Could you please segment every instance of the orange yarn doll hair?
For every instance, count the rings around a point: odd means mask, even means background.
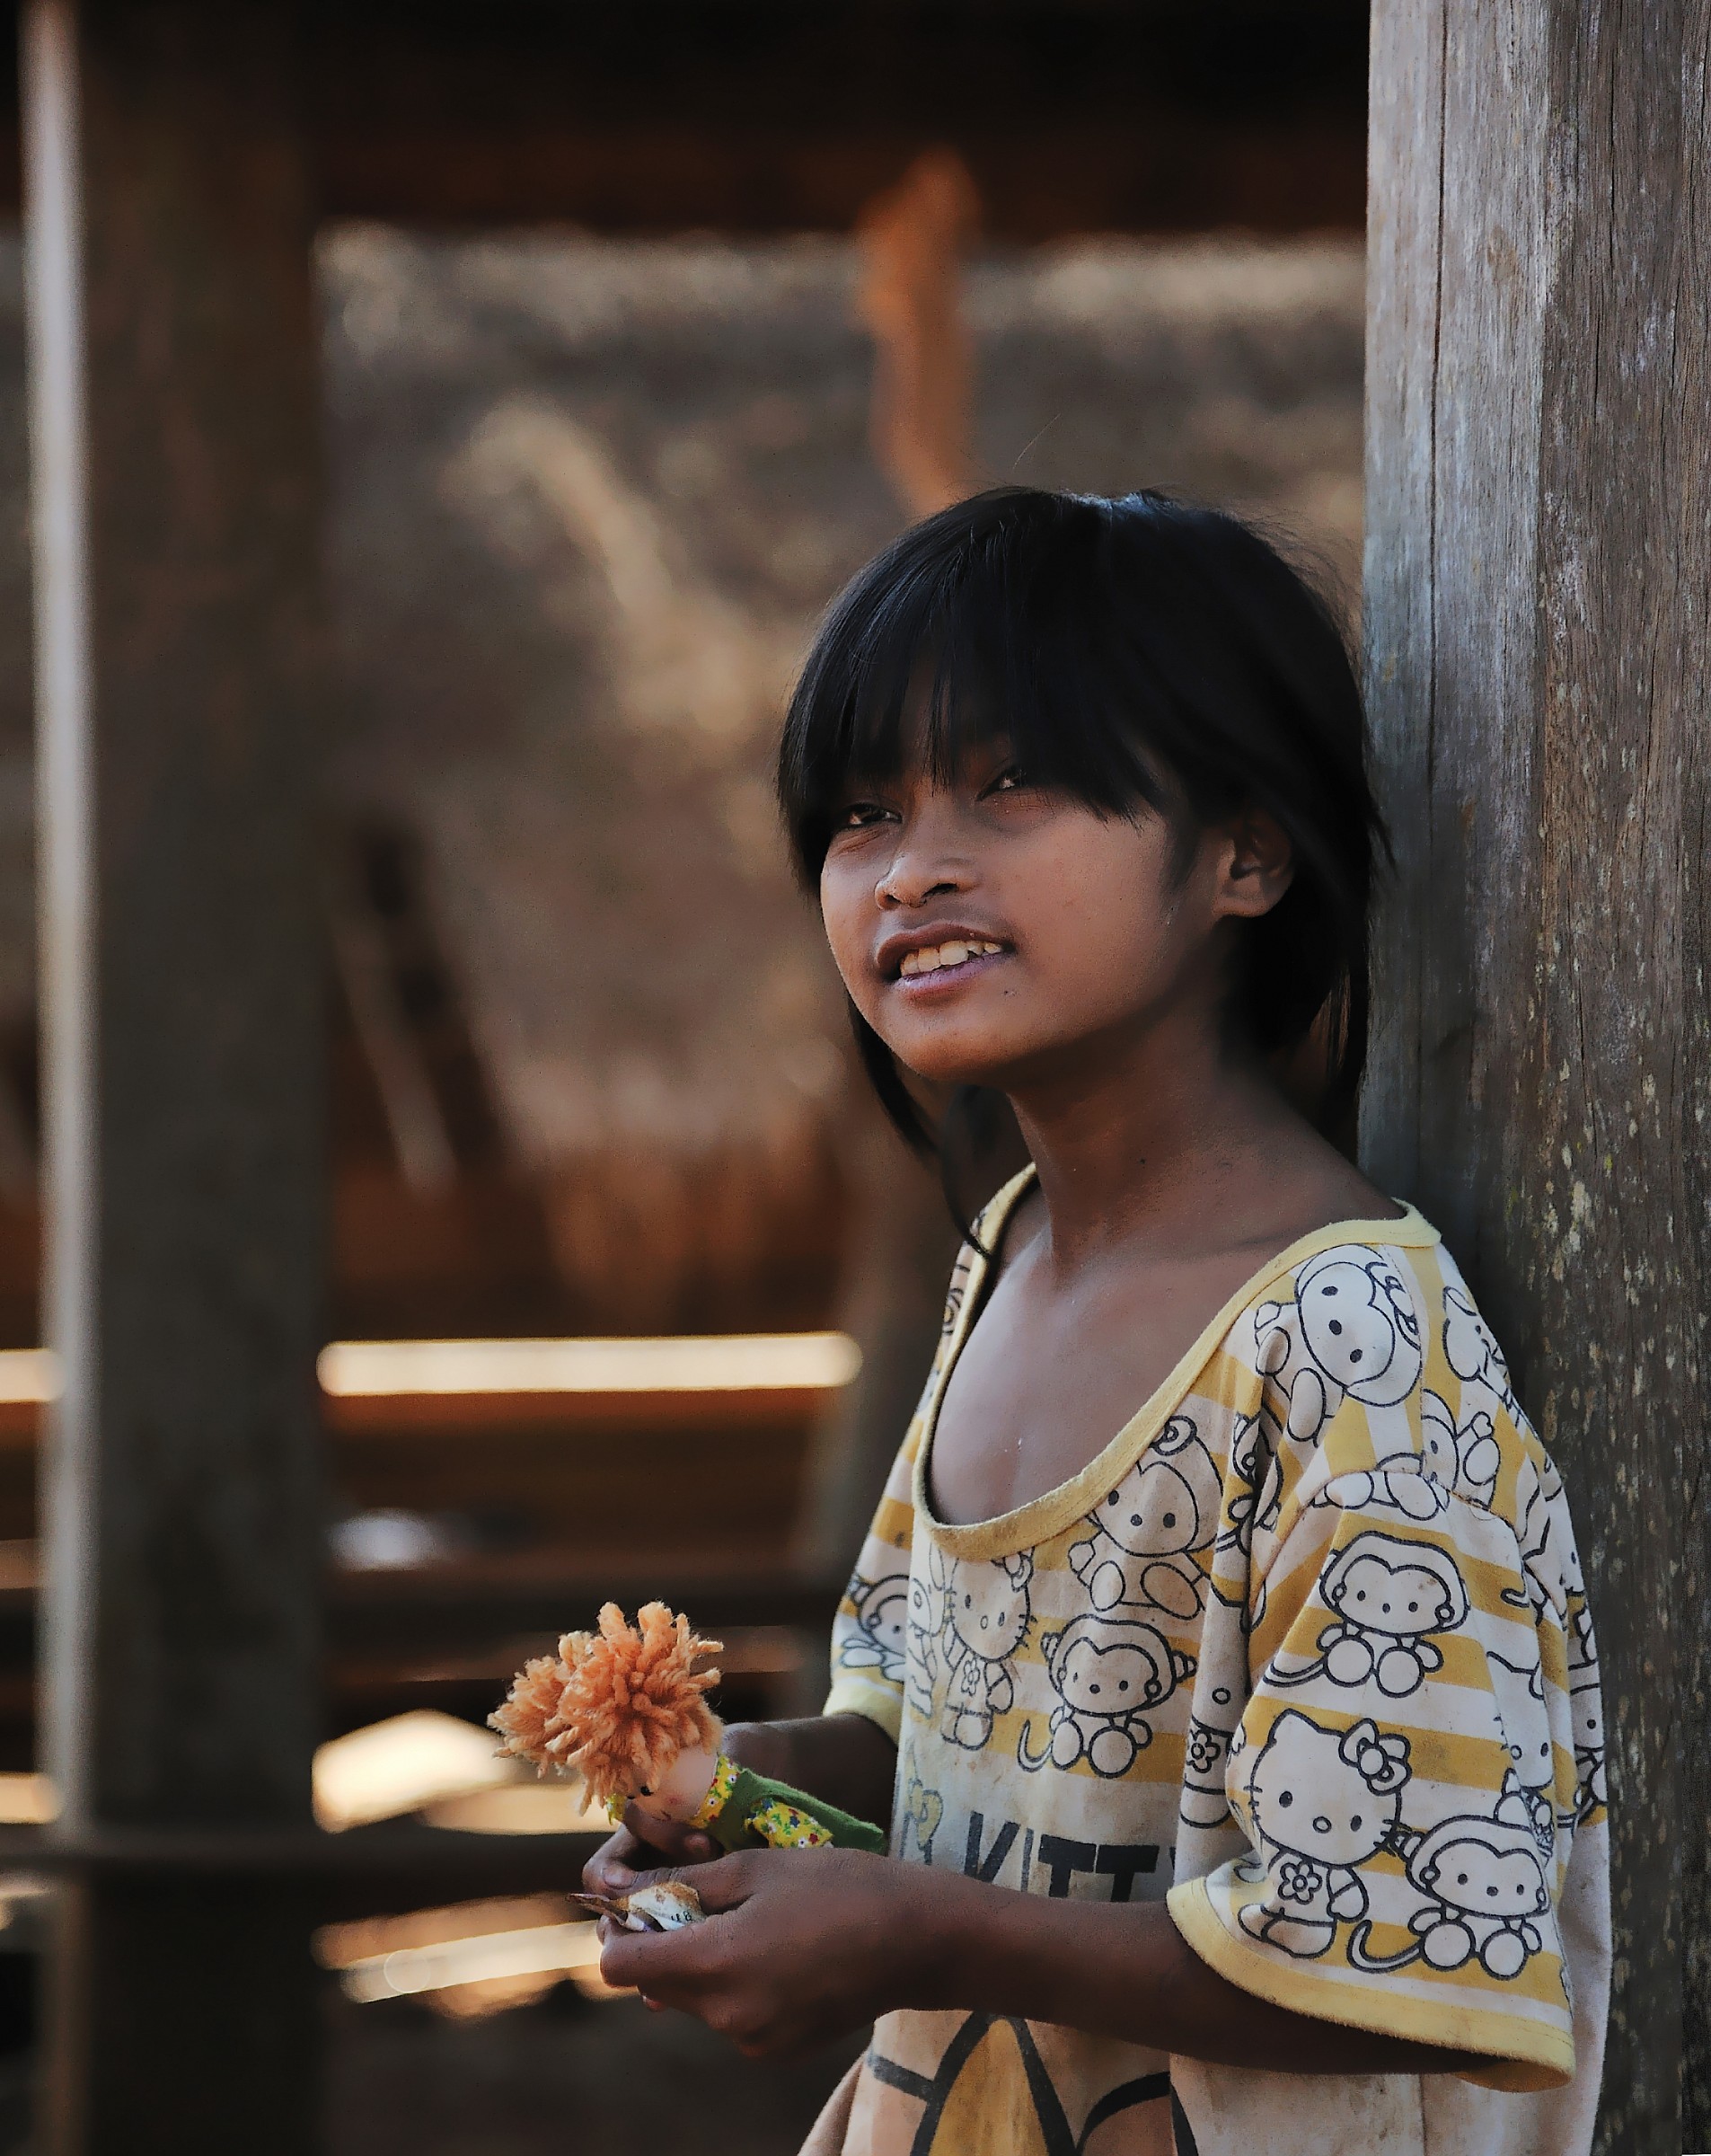
[[[655,1601],[639,1609],[637,1627],[631,1627],[616,1604],[607,1603],[599,1612],[597,1633],[572,1632],[560,1639],[558,1655],[534,1658],[519,1674],[505,1703],[489,1719],[502,1739],[502,1751],[534,1763],[542,1774],[553,1770],[580,1775],[593,1801],[604,1806],[614,1796],[629,1797],[657,1786],[683,1750],[716,1748],[719,1727],[704,1695],[719,1679],[718,1669],[694,1670],[696,1661],[722,1650],[722,1643],[693,1634],[686,1619]]]

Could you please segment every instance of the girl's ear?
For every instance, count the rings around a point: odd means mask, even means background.
[[[1291,843],[1276,820],[1262,808],[1247,807],[1221,828],[1217,889],[1214,896],[1215,917],[1256,918],[1268,912],[1279,902],[1292,882],[1294,869]]]

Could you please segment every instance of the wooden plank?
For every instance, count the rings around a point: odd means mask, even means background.
[[[339,1439],[391,1440],[406,1445],[429,1436],[478,1446],[489,1436],[531,1434],[559,1436],[580,1449],[630,1432],[704,1434],[710,1442],[725,1431],[754,1429],[797,1434],[827,1401],[825,1388],[779,1387],[714,1392],[690,1392],[353,1395],[324,1399],[321,1407],[328,1433]]]
[[[322,1426],[331,1438],[392,1442],[404,1447],[428,1437],[479,1445],[489,1436],[555,1435],[579,1447],[631,1432],[705,1434],[709,1438],[735,1428],[798,1433],[827,1402],[824,1389],[771,1388],[729,1392],[406,1394],[322,1399],[318,1405]],[[44,1410],[35,1403],[0,1400],[0,1455],[34,1453]]]
[[[1371,72],[1366,356],[1367,441],[1363,613],[1376,775],[1395,857],[1394,901],[1380,910],[1374,943],[1371,1029],[1363,1105],[1365,1163],[1381,1187],[1397,1191],[1416,1187],[1419,1167],[1421,963],[1423,943],[1416,914],[1426,884],[1429,821],[1419,810],[1426,800],[1432,734],[1433,397],[1440,300],[1437,279],[1424,273],[1436,254],[1442,178],[1442,22],[1428,8],[1392,7],[1373,49]]]
[[[949,143],[974,172],[992,234],[1027,242],[1100,230],[1201,230],[1233,222],[1268,231],[1358,225],[1361,203],[1363,10],[1356,0],[1224,1],[1192,9],[1141,4],[951,8],[829,0],[807,8],[762,0],[718,7],[650,0],[622,9],[345,6],[329,14],[317,51],[317,126],[324,199],[331,213],[445,223],[562,217],[605,232],[849,230],[873,195],[894,184],[923,147]]]
[[[971,161],[996,235],[1026,243],[1092,231],[1201,231],[1230,225],[1274,232],[1358,227],[1362,215],[1365,11],[1360,0],[1206,0],[1192,8],[1149,0],[1027,0],[1002,7],[897,4],[895,0],[818,0],[811,8],[772,0],[640,0],[621,8],[473,4],[472,0],[346,0],[304,10],[319,189],[329,215],[462,224],[554,220],[622,233],[849,231],[864,202],[895,181],[922,148],[949,141]],[[5,45],[0,38],[0,213],[19,199]]]
[[[46,1474],[45,1763],[64,1794],[66,1833],[305,1820],[317,1720],[319,1488],[313,1359],[321,1333],[322,985],[313,818],[318,431],[306,154],[295,111],[295,8],[269,0],[233,10],[210,0],[33,0],[25,18],[29,287],[41,788],[47,1333],[64,1371]],[[271,1890],[176,1896],[169,1886],[87,1878],[72,1893],[56,1984],[46,2139],[55,2152],[224,2151],[239,2116],[248,2148],[306,2151],[316,2130],[308,1957]]]
[[[32,27],[81,77],[40,84],[81,129],[83,261],[65,272],[83,307],[81,351],[49,349],[37,275],[31,286],[40,504],[50,528],[65,498],[84,517],[82,546],[40,554],[50,1334],[65,1371],[53,1467],[54,1535],[74,1592],[58,1599],[52,1703],[70,1807],[112,1817],[195,1809],[295,1813],[304,1799],[313,1699],[293,1683],[313,1643],[300,1568],[316,1542],[314,1355],[321,1296],[321,941],[313,907],[312,652],[318,415],[303,163],[279,102],[290,77],[283,8],[230,12],[190,0],[70,9],[45,0]],[[58,468],[50,390],[82,358],[87,452]],[[37,259],[75,248],[74,208],[55,230],[46,198],[30,233]],[[263,1668],[284,1682],[271,1700],[255,1689]]]
[[[604,1599],[618,1599],[627,1607],[655,1597],[690,1614],[700,1630],[717,1635],[725,1626],[801,1626],[828,1639],[840,1587],[781,1570],[767,1551],[728,1544],[712,1555],[679,1550],[636,1557],[546,1551],[520,1560],[340,1577],[330,1586],[330,1627],[335,1648],[346,1655],[468,1656],[492,1643],[554,1637],[575,1624],[588,1625]]]
[[[1106,232],[1192,233],[1233,226],[1271,234],[1355,228],[1363,178],[1358,119],[1319,116],[1254,123],[1243,116],[1172,111],[1150,100],[1122,125],[1027,126],[1018,136],[957,115],[916,127],[846,123],[823,131],[796,124],[509,128],[450,119],[432,128],[340,125],[324,138],[325,199],[333,214],[437,226],[565,221],[604,234],[649,236],[694,230],[744,235],[851,231],[868,200],[892,186],[922,152],[948,139],[969,165],[981,192],[988,236],[1027,244]]]
[[[1381,1012],[1363,1140],[1377,1173],[1438,1219],[1512,1356],[1522,1397],[1568,1478],[1602,1635],[1610,1746],[1618,1960],[1601,2142],[1636,2156],[1707,2145],[1705,1897],[1704,1321],[1711,1279],[1705,1170],[1705,1014],[1704,596],[1711,570],[1707,454],[1706,5],[1559,8],[1525,0],[1477,9],[1381,0],[1374,17],[1367,605],[1369,687],[1389,810],[1398,829],[1399,880],[1380,938]]]
[[[540,1886],[543,1874],[563,1863],[562,1881],[574,1885],[582,1862],[604,1837],[597,1833],[501,1835],[430,1827],[418,1821],[391,1821],[336,1833],[315,1829],[199,1830],[190,1834],[133,1829],[102,1829],[75,1839],[30,1827],[0,1825],[0,1866],[71,1877],[80,1870],[186,1876],[229,1882],[243,1878],[316,1878],[360,1883],[366,1878],[409,1878],[425,1884],[449,1870],[469,1875],[480,1891]]]
[[[318,1982],[309,1949],[313,1917],[296,1880],[256,1879],[247,1866],[231,1876],[188,1877],[180,1851],[169,1849],[158,1871],[128,1851],[111,1869],[83,1860],[67,1870],[57,1897],[53,1966],[47,1993],[45,2040],[51,2060],[85,2054],[91,2029],[99,2032],[100,2054],[74,2077],[57,2072],[47,2090],[49,2147],[57,2151],[124,2150],[128,2156],[187,2156],[190,2152],[231,2151],[236,2128],[245,2151],[307,2152],[320,2146],[318,2090],[306,2065],[317,2049]],[[285,1969],[295,1981],[257,1981],[258,1969]]]

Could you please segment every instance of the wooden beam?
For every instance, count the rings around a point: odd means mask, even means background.
[[[316,109],[323,199],[329,213],[446,223],[560,218],[607,232],[849,230],[872,196],[893,185],[925,147],[954,147],[975,176],[990,235],[1027,242],[1086,231],[1358,226],[1362,214],[1364,11],[1358,0],[1220,0],[1209,4],[924,6],[904,0],[650,0],[622,9],[379,4],[331,10],[317,32]]]
[[[1154,105],[1130,124],[1027,125],[1008,135],[949,117],[913,129],[895,123],[827,128],[755,125],[516,126],[445,121],[428,128],[331,126],[323,137],[324,200],[330,215],[452,227],[536,222],[563,223],[610,235],[666,236],[688,231],[752,236],[852,230],[866,203],[895,185],[922,151],[948,146],[964,159],[980,191],[986,239],[1027,244],[1101,233],[1188,234],[1234,226],[1273,234],[1359,227],[1363,183],[1361,117],[1315,116],[1272,122],[1171,111]]]
[[[44,1763],[64,1793],[66,1833],[306,1822],[317,1713],[319,1503],[314,1376],[322,1277],[322,972],[313,826],[318,417],[307,156],[298,115],[295,10],[279,0],[32,0],[24,18],[29,341],[38,623],[48,1334],[65,1376],[48,1458]],[[55,1989],[47,2146],[67,2156],[226,2151],[236,2117],[247,2149],[305,2152],[315,2136],[312,1979],[302,1931],[276,1887],[213,1893],[91,1872],[74,1881]]]
[[[1614,1841],[1617,1966],[1600,2146],[1639,2156],[1711,2146],[1711,1910],[1708,1906],[1706,1315],[1711,1301],[1707,1172],[1706,591],[1710,588],[1711,155],[1705,121],[1711,7],[1380,0],[1373,20],[1366,604],[1371,702],[1399,871],[1379,948],[1379,1023],[1363,1135],[1371,1172],[1438,1220],[1513,1357],[1522,1398],[1569,1482],[1603,1647]]]
[[[1358,228],[1363,210],[1365,8],[1360,0],[1017,0],[999,8],[900,0],[638,0],[621,8],[568,8],[560,1],[339,0],[300,7],[318,192],[327,215],[447,225],[561,221],[607,233],[850,231],[866,202],[895,182],[922,150],[946,144],[962,155],[980,188],[988,236],[1027,243],[1082,233]],[[11,85],[0,63],[0,211],[17,200]]]

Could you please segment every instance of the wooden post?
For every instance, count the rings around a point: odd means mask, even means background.
[[[49,1338],[63,1365],[46,1476],[45,1762],[62,1789],[67,1851],[243,1825],[308,1825],[310,1764],[317,1727],[318,1430],[313,1378],[322,1281],[322,974],[313,835],[318,413],[305,155],[295,113],[295,9],[281,0],[29,0],[23,22],[28,302],[36,552]],[[183,1880],[166,1867],[73,1869],[54,1994],[45,2145],[58,2152],[306,2152],[316,2132],[308,1940],[280,1887]]]
[[[1570,1483],[1601,1635],[1610,1741],[1617,1961],[1601,2145],[1630,2156],[1711,2146],[1711,1995],[1707,1987],[1707,1316],[1711,1280],[1707,1240],[1707,617],[1711,582],[1711,139],[1707,125],[1708,1],[1378,0],[1372,58],[1366,604],[1370,698],[1400,872],[1379,950],[1379,1021],[1363,1133],[1371,1171],[1436,1217],[1515,1361],[1521,1393]]]

